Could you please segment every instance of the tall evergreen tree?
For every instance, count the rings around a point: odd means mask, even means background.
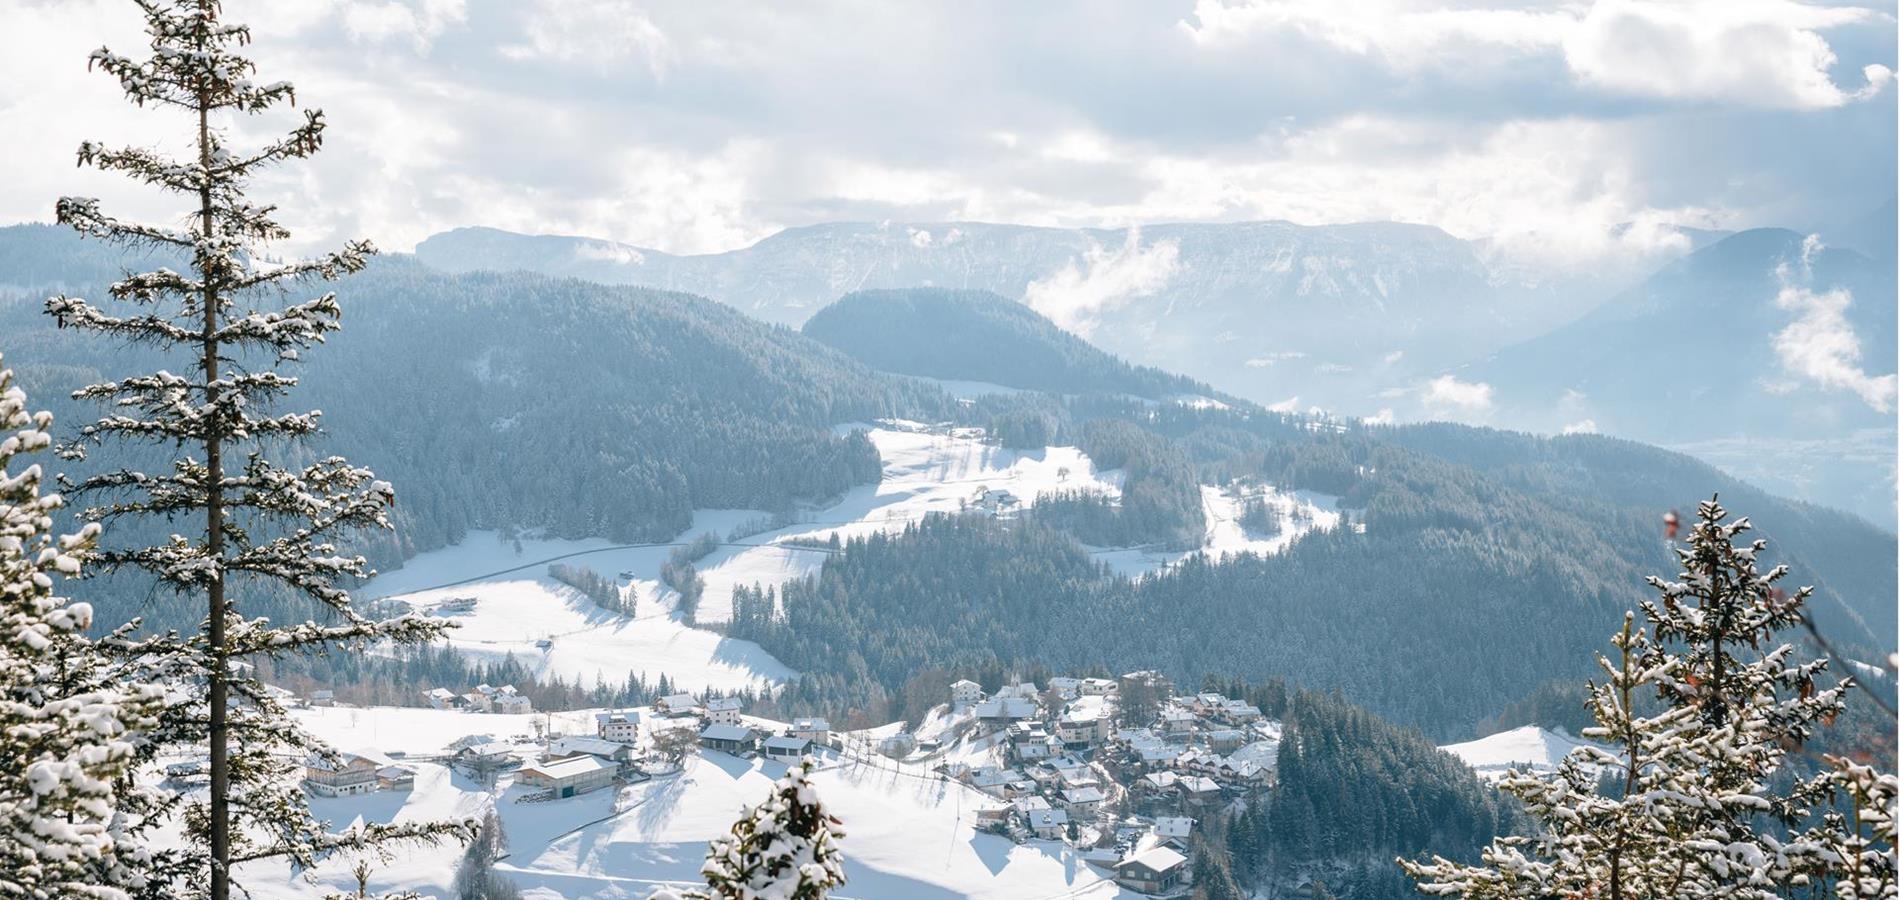
[[[1787,765],[1791,752],[1843,709],[1847,679],[1822,686],[1826,660],[1803,662],[1776,634],[1798,623],[1809,587],[1786,596],[1774,585],[1788,573],[1785,565],[1762,574],[1756,566],[1767,542],[1737,543],[1750,526],[1712,500],[1702,503],[1686,547],[1676,550],[1682,569],[1676,580],[1649,578],[1659,597],[1641,604],[1646,630],[1629,614],[1614,641],[1619,660],[1599,659],[1608,680],[1591,688],[1590,708],[1598,724],[1584,733],[1615,748],[1580,747],[1549,777],[1513,772],[1501,786],[1520,799],[1541,828],[1534,834],[1499,838],[1484,851],[1481,865],[1465,865],[1442,858],[1400,864],[1428,895],[1480,898],[1581,897],[1787,897],[1798,888],[1832,884],[1838,897],[1894,897],[1893,777],[1839,760],[1808,776]],[[1637,716],[1634,701],[1642,691],[1653,691],[1665,707],[1654,716]],[[1831,807],[1845,799],[1849,813]]]
[[[91,606],[56,595],[57,580],[80,574],[81,564],[96,543],[101,527],[89,523],[73,534],[53,535],[52,515],[63,504],[59,494],[41,494],[43,474],[38,463],[15,467],[19,458],[49,447],[50,414],[29,412],[24,393],[12,385],[12,372],[0,367],[0,835],[0,896],[30,898],[153,896],[161,893],[169,871],[182,864],[179,855],[148,846],[146,834],[168,808],[165,796],[133,784],[135,770],[154,759],[156,745],[150,738],[166,702],[163,686],[134,682],[123,657],[114,657],[83,634],[92,622]],[[130,628],[121,628],[112,641],[126,644]]]
[[[123,221],[105,214],[95,198],[61,198],[56,218],[84,235],[130,244],[189,261],[185,272],[162,268],[128,276],[110,287],[111,298],[128,309],[118,313],[70,296],[52,297],[45,306],[60,324],[181,354],[187,375],[161,370],[88,386],[75,395],[111,404],[115,413],[87,426],[61,451],[75,460],[101,442],[156,443],[174,453],[170,471],[152,474],[123,467],[86,477],[76,490],[106,498],[83,515],[95,523],[130,517],[199,520],[202,530],[155,546],[101,549],[95,556],[105,569],[140,569],[179,594],[204,597],[207,612],[198,632],[174,640],[172,650],[193,662],[198,702],[168,716],[161,734],[171,740],[208,746],[211,784],[207,804],[190,801],[183,810],[187,837],[201,849],[203,864],[175,892],[228,900],[234,864],[273,857],[307,868],[328,852],[405,839],[431,840],[467,830],[465,824],[368,825],[335,835],[312,816],[294,778],[296,756],[327,751],[299,732],[242,661],[245,657],[321,650],[336,643],[415,642],[437,637],[443,625],[414,617],[374,622],[355,612],[343,584],[368,575],[363,557],[343,554],[333,543],[339,534],[363,527],[386,527],[392,488],[337,456],[292,469],[267,458],[264,444],[297,440],[317,432],[318,412],[274,412],[273,407],[297,382],[274,370],[340,327],[335,294],[285,304],[281,296],[300,281],[333,279],[360,270],[372,248],[360,241],[316,259],[282,265],[263,262],[263,245],[290,236],[268,207],[246,199],[247,182],[260,171],[317,152],[326,126],[321,112],[308,108],[288,135],[252,151],[232,147],[224,134],[231,120],[295,102],[290,83],[254,81],[255,65],[238,51],[251,39],[247,27],[222,21],[219,0],[137,0],[150,41],[151,55],[136,59],[100,48],[89,63],[116,78],[132,103],[182,111],[191,119],[193,156],[177,160],[148,148],[113,149],[88,141],[79,146],[78,161],[190,199],[190,223],[182,229]],[[323,619],[286,627],[242,615],[233,601],[235,591],[286,590],[320,606]]]

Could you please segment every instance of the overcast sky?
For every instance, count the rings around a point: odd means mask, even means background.
[[[1616,222],[1817,228],[1862,217],[1895,194],[1895,8],[1758,0],[1434,5],[1375,0],[1262,0],[773,4],[615,0],[227,0],[227,17],[253,24],[262,78],[294,80],[301,100],[329,113],[331,141],[317,160],[258,187],[300,233],[293,249],[360,234],[402,251],[433,232],[464,224],[604,237],[680,253],[741,247],[782,227],[831,220],[967,220],[1066,225],[1279,218],[1308,223],[1387,219],[1435,224],[1462,237],[1502,236],[1578,253]],[[136,12],[126,0],[0,0],[0,222],[48,219],[59,194],[100,195],[134,216],[172,215],[168,201],[72,166],[81,139],[182,146],[186,122],[122,104],[112,81],[84,65],[92,47],[139,50]],[[289,123],[281,117],[242,124],[245,134]]]

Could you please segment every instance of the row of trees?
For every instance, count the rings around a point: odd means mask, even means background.
[[[548,565],[548,573],[550,577],[579,591],[603,609],[630,615],[633,611],[630,603],[624,599],[617,583],[613,580],[587,567],[556,562]]]

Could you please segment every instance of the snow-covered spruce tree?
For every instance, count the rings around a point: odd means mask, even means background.
[[[176,534],[159,546],[99,549],[94,557],[103,569],[141,569],[178,594],[203,598],[207,612],[200,631],[175,640],[175,653],[194,665],[182,682],[198,689],[195,705],[165,718],[163,739],[208,747],[211,783],[208,802],[185,802],[182,815],[201,864],[173,890],[176,896],[230,897],[232,865],[272,857],[304,869],[332,850],[359,852],[392,840],[434,840],[467,833],[468,823],[369,825],[334,834],[313,818],[293,775],[304,752],[327,752],[298,730],[241,661],[251,655],[320,651],[339,643],[425,641],[438,635],[442,625],[413,617],[374,622],[355,612],[343,584],[367,574],[365,561],[332,545],[340,532],[387,525],[391,487],[337,456],[292,469],[267,458],[267,446],[314,434],[318,413],[273,411],[297,380],[274,370],[340,327],[334,294],[288,303],[285,292],[310,279],[331,280],[361,269],[371,248],[360,241],[316,260],[274,265],[260,261],[261,246],[289,236],[269,207],[247,201],[246,184],[260,170],[313,154],[321,145],[325,119],[313,109],[286,136],[250,151],[228,146],[225,131],[233,120],[295,102],[291,84],[254,82],[255,65],[238,52],[250,40],[247,28],[222,21],[219,0],[136,0],[150,39],[150,55],[135,59],[99,48],[89,63],[115,78],[133,104],[183,112],[191,127],[192,156],[174,160],[153,149],[80,145],[78,161],[188,198],[191,216],[183,228],[129,223],[108,216],[92,198],[61,198],[56,218],[85,235],[132,245],[189,261],[185,272],[162,268],[128,276],[109,289],[121,312],[62,295],[46,301],[58,323],[179,355],[181,366],[88,386],[75,394],[114,409],[61,449],[70,459],[105,441],[157,444],[174,455],[169,471],[152,473],[123,469],[91,475],[73,490],[103,499],[82,514],[94,523],[135,516],[198,524],[193,535]],[[243,616],[233,601],[238,591],[284,590],[313,602],[321,619],[285,627]]]
[[[1737,546],[1736,538],[1750,529],[1746,519],[1733,521],[1714,499],[1701,504],[1687,546],[1676,551],[1683,570],[1676,580],[1648,579],[1660,596],[1641,605],[1647,629],[1635,629],[1633,613],[1613,640],[1620,660],[1600,659],[1608,680],[1591,686],[1590,708],[1598,724],[1584,733],[1615,750],[1580,747],[1548,778],[1514,771],[1500,786],[1520,799],[1541,828],[1535,835],[1501,837],[1484,850],[1480,865],[1465,865],[1439,857],[1427,862],[1399,861],[1425,894],[1474,898],[1589,897],[1612,898],[1781,897],[1830,885],[1840,897],[1894,897],[1893,778],[1838,760],[1809,776],[1785,766],[1789,754],[1842,709],[1848,680],[1821,686],[1826,661],[1800,662],[1776,634],[1799,623],[1809,587],[1786,597],[1773,585],[1787,574],[1785,565],[1761,574],[1756,563],[1766,541]],[[1654,717],[1637,717],[1633,702],[1642,691],[1653,691],[1665,707]],[[1833,807],[1838,801],[1851,804],[1851,817]]]
[[[702,872],[710,890],[706,892],[684,892],[682,896],[719,898],[723,900],[820,900],[845,882],[842,857],[836,843],[844,834],[835,827],[841,822],[825,810],[808,778],[814,765],[810,757],[787,770],[764,803],[745,811],[727,835],[712,840]]]
[[[146,846],[146,832],[165,814],[167,797],[139,788],[131,779],[138,766],[154,759],[156,744],[146,736],[156,728],[167,698],[160,686],[130,683],[121,661],[84,636],[92,620],[91,606],[56,595],[57,580],[77,575],[101,528],[89,523],[73,534],[54,535],[52,517],[63,502],[58,494],[41,494],[42,471],[38,463],[21,464],[21,458],[49,447],[50,414],[31,412],[10,371],[0,367],[0,836],[0,896],[27,898],[120,898],[155,895],[180,863],[177,855]],[[112,637],[123,644],[129,628]]]

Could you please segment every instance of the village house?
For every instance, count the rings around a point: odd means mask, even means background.
[[[1173,792],[1177,785],[1180,778],[1174,772],[1160,771],[1143,775],[1136,783],[1135,788],[1138,792],[1151,796],[1158,796]]]
[[[876,747],[879,753],[888,757],[900,759],[914,753],[917,747],[917,741],[914,735],[906,732],[900,732],[882,738]]]
[[[818,717],[806,717],[794,719],[790,731],[792,736],[818,744],[830,744],[831,729],[827,719]]]
[[[1243,725],[1258,721],[1263,718],[1263,713],[1259,708],[1251,704],[1236,700],[1227,702],[1220,707],[1220,718],[1237,725]]]
[[[1271,779],[1271,771],[1249,760],[1237,761],[1224,759],[1213,776],[1218,780],[1230,784],[1243,786],[1266,785]]]
[[[1025,779],[1020,771],[993,766],[983,766],[968,771],[966,781],[973,787],[987,794],[1006,799],[1014,795],[1015,791],[1013,785]]]
[[[493,711],[493,703],[490,695],[479,691],[470,691],[460,695],[458,705],[467,712],[485,713]]]
[[[613,781],[618,767],[611,762],[589,754],[582,754],[553,761],[530,764],[524,767],[515,775],[517,783],[548,790],[557,799],[575,796],[609,785]]]
[[[1029,811],[1025,817],[1029,828],[1036,837],[1043,839],[1060,839],[1065,835],[1070,820],[1069,813],[1062,809],[1043,808]]]
[[[1228,701],[1224,695],[1214,692],[1202,692],[1195,695],[1189,702],[1194,711],[1202,715],[1209,716],[1215,715]]]
[[[740,725],[716,724],[706,726],[700,733],[700,743],[702,747],[738,755],[742,753],[755,751],[758,738],[757,733],[750,728]]]
[[[1154,833],[1164,843],[1172,845],[1183,850],[1189,845],[1194,819],[1190,817],[1179,816],[1173,817],[1164,816],[1155,818]]]
[[[421,692],[430,707],[440,710],[458,709],[463,701],[455,694],[445,688],[438,687]]]
[[[724,697],[707,700],[703,705],[705,720],[710,724],[733,725],[741,725],[743,704],[738,698]]]
[[[1049,689],[1055,691],[1065,699],[1073,699],[1080,696],[1081,679],[1073,677],[1061,676],[1049,678],[1048,685]]]
[[[1092,677],[1082,679],[1078,687],[1079,694],[1083,696],[1106,696],[1114,692],[1117,688],[1117,682],[1111,679]]]
[[[1072,749],[1089,746],[1100,738],[1105,721],[1097,709],[1070,709],[1057,722],[1057,736],[1064,745]]]
[[[994,516],[1003,517],[1016,513],[1021,507],[1021,501],[1009,490],[1001,489],[980,488],[971,504],[976,511]]]
[[[1051,758],[1054,752],[1047,735],[1040,735],[1032,738],[1011,743],[1011,751],[1016,761],[1022,764],[1034,764]]]
[[[640,716],[637,712],[613,711],[596,714],[597,736],[604,740],[630,744],[638,742]]]
[[[1220,754],[1230,754],[1245,744],[1246,738],[1244,732],[1232,729],[1217,729],[1206,733],[1205,738],[1210,751]]]
[[[1115,881],[1123,886],[1142,893],[1159,894],[1170,891],[1181,883],[1185,874],[1187,859],[1181,854],[1168,846],[1158,846],[1117,863]]]
[[[1170,706],[1163,709],[1158,717],[1163,733],[1170,736],[1178,737],[1193,733],[1197,725],[1197,718],[1193,713],[1175,706]]]
[[[1070,788],[1062,791],[1060,796],[1062,805],[1072,816],[1085,817],[1094,813],[1108,798],[1098,787],[1083,786]]]
[[[1212,778],[1216,776],[1224,759],[1201,748],[1190,748],[1178,755],[1171,765],[1178,772],[1190,775],[1199,775]]]
[[[1141,748],[1137,753],[1137,757],[1143,766],[1150,769],[1158,769],[1171,767],[1177,764],[1179,759],[1186,749],[1181,746],[1170,744],[1161,744]]]
[[[492,708],[495,712],[505,714],[532,714],[532,704],[529,698],[521,693],[512,685],[505,685],[494,690],[490,697]]]
[[[953,703],[975,703],[981,700],[983,695],[980,685],[972,680],[964,679],[953,683],[951,687],[951,699]]]
[[[694,714],[699,711],[699,703],[692,695],[682,693],[662,697],[654,701],[653,708],[655,712],[663,715],[675,717]]]
[[[411,791],[414,787],[416,774],[414,770],[404,766],[394,765],[388,765],[377,770],[377,780],[379,789],[389,791]]]
[[[482,734],[472,734],[460,737],[448,744],[446,749],[452,754],[458,753],[466,748],[484,744],[495,743],[494,735]]]
[[[1213,779],[1203,776],[1190,776],[1179,779],[1178,786],[1184,799],[1189,803],[1205,805],[1218,803],[1221,798],[1221,787]]]
[[[774,736],[765,740],[762,745],[764,755],[769,759],[795,762],[810,752],[811,742],[803,738],[791,736]]]
[[[327,797],[334,797],[375,792],[378,788],[378,762],[365,756],[348,753],[339,753],[334,761],[313,753],[305,761],[304,788],[314,794]]]

